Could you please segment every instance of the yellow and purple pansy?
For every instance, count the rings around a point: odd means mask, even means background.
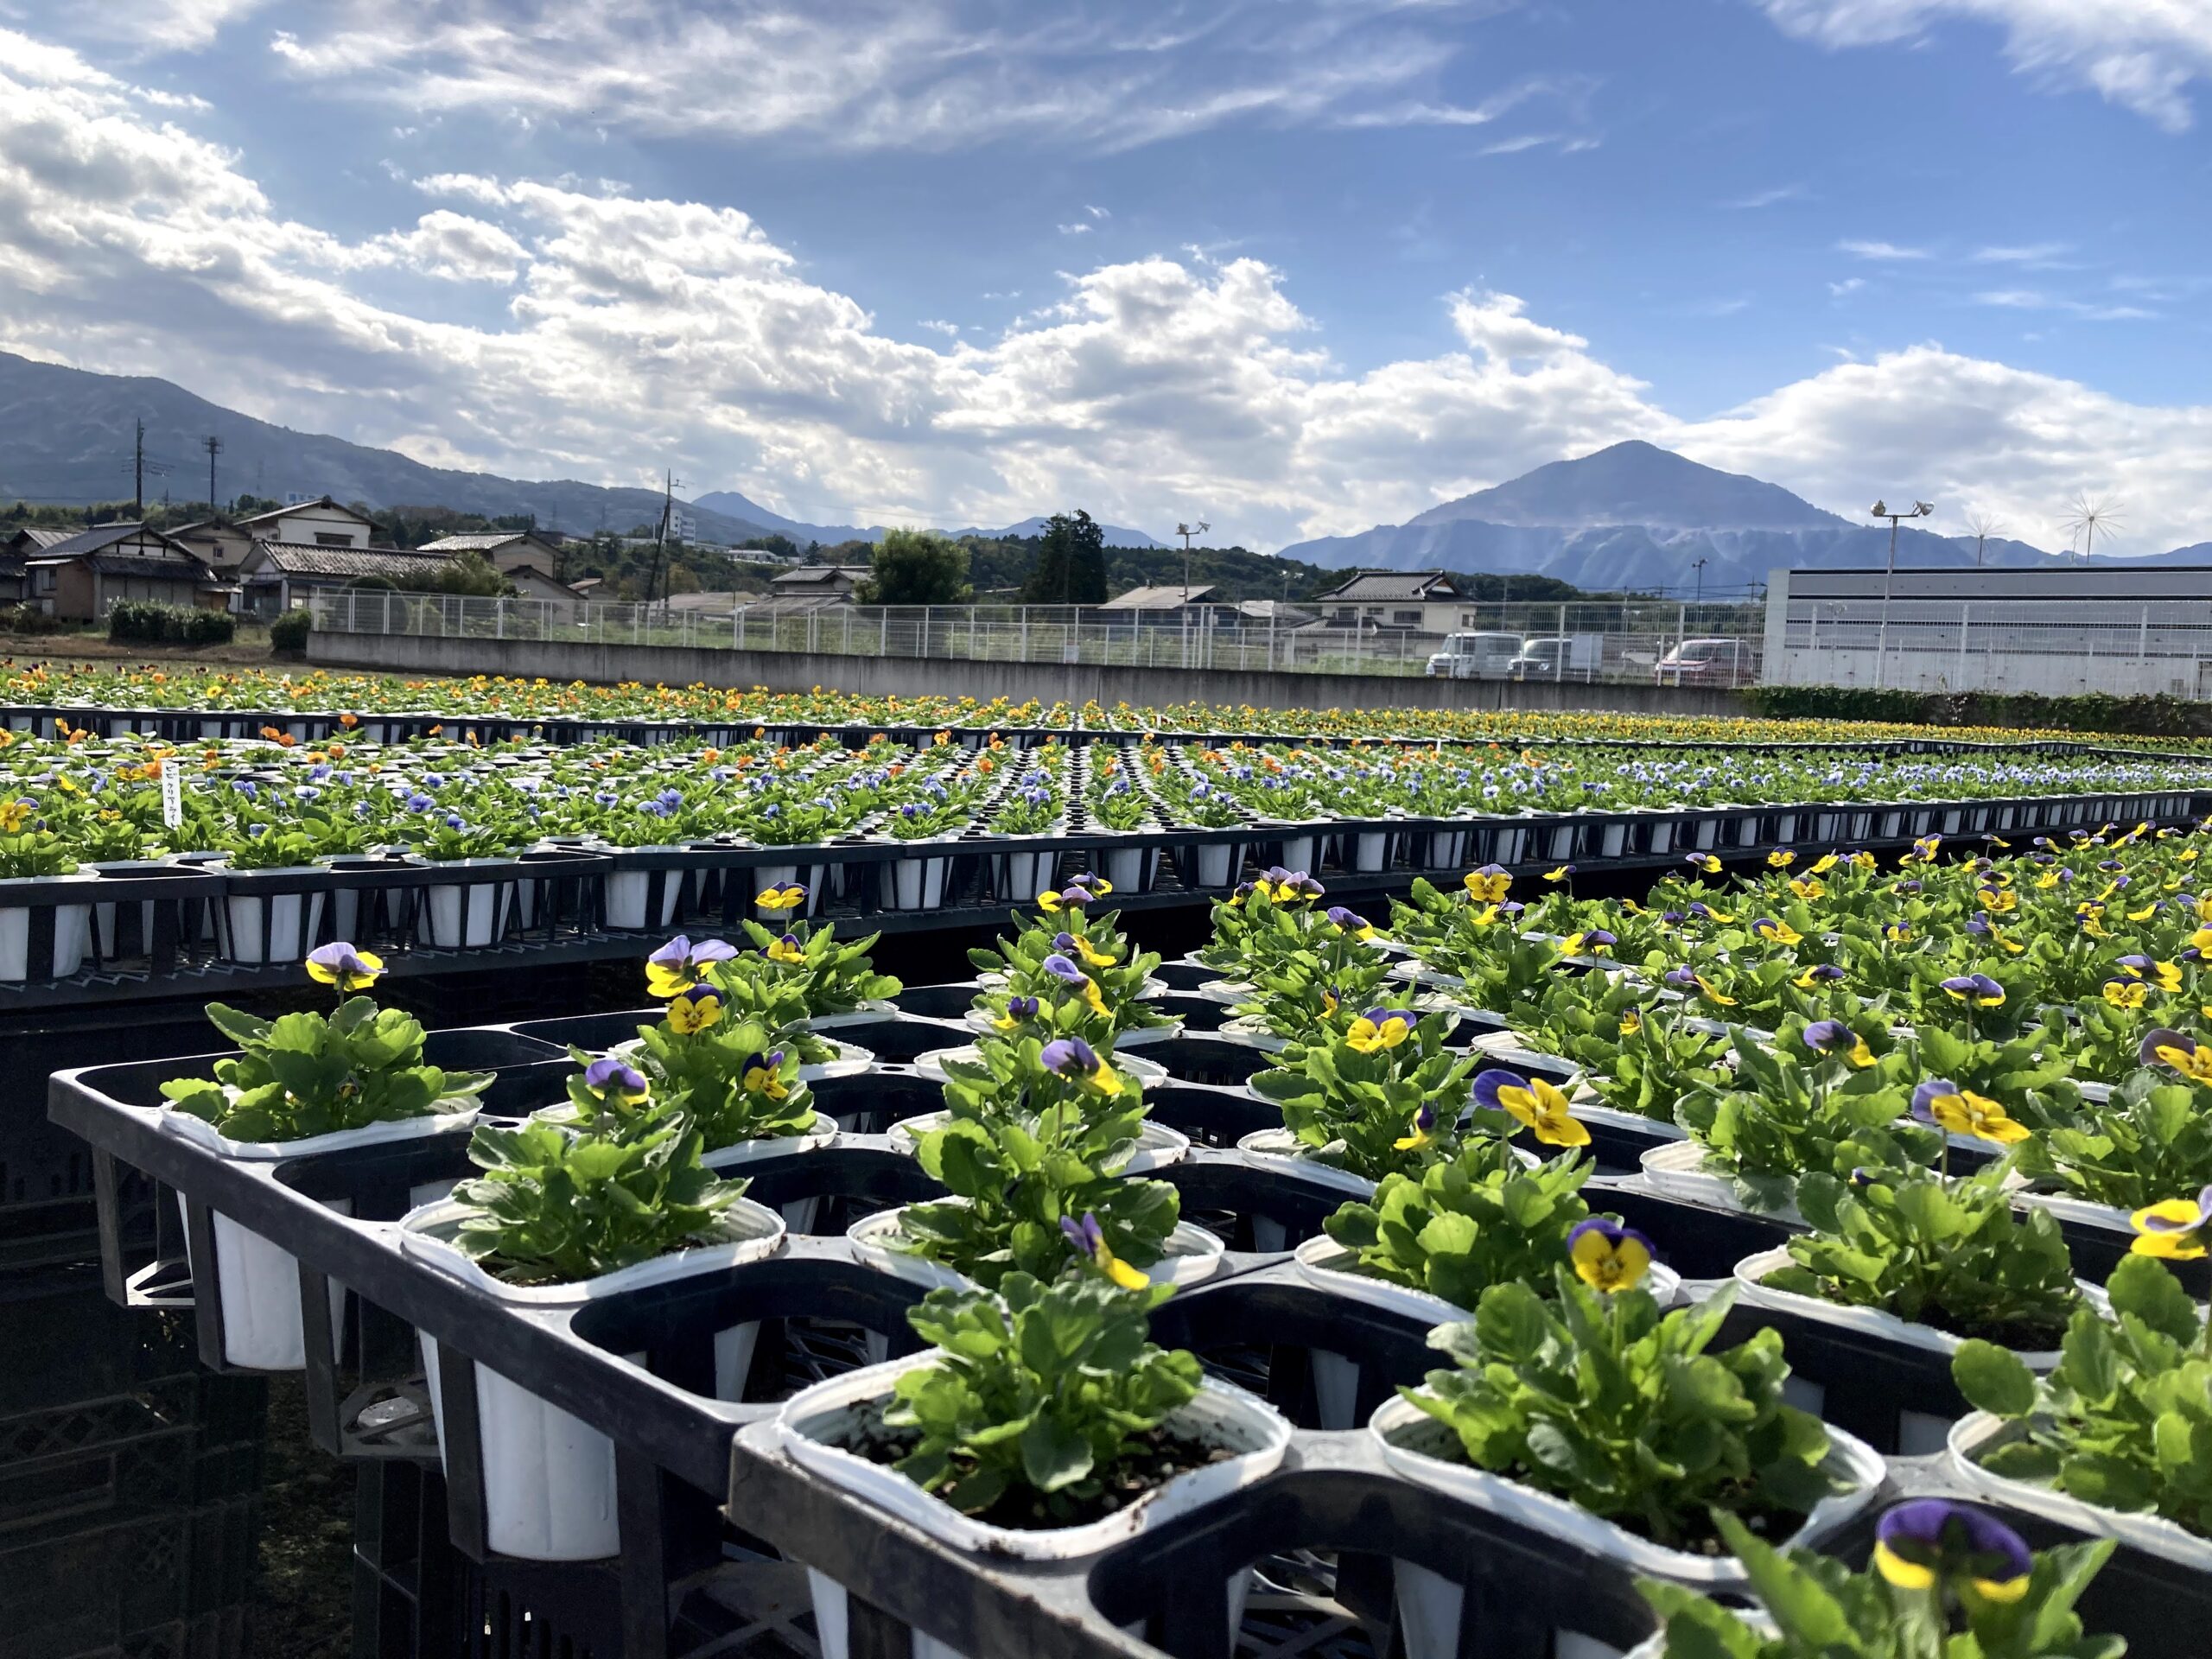
[[[2020,1536],[1986,1511],[1944,1499],[1926,1498],[1894,1505],[1878,1521],[1872,1563],[1881,1577],[1897,1589],[2001,1604],[2017,1602],[2026,1593],[2034,1566],[2033,1557]]]
[[[1115,1284],[1125,1289],[1141,1290],[1151,1282],[1144,1273],[1115,1255],[1107,1242],[1095,1212],[1087,1212],[1079,1219],[1063,1216],[1058,1225],[1071,1248],[1101,1270]]]
[[[1949,1133],[1967,1135],[1999,1145],[2012,1145],[2031,1138],[2031,1128],[2011,1118],[2001,1103],[1970,1090],[1965,1090],[1948,1079],[1935,1078],[1924,1081],[1916,1088],[1910,1104],[1912,1117],[1941,1128]]]
[[[722,940],[703,940],[695,944],[688,937],[678,934],[647,957],[646,970],[649,994],[667,999],[681,995],[697,983],[702,969],[713,963],[731,959],[738,954],[735,947]]]
[[[1567,1236],[1567,1251],[1574,1273],[1586,1285],[1608,1296],[1635,1288],[1646,1278],[1656,1258],[1649,1240],[1642,1233],[1605,1217],[1592,1216],[1576,1224]]]
[[[1471,1087],[1473,1102],[1486,1109],[1503,1112],[1531,1131],[1541,1144],[1563,1147],[1588,1145],[1592,1138],[1586,1127],[1571,1116],[1567,1096],[1561,1090],[1543,1077],[1526,1077],[1508,1069],[1492,1068],[1478,1074]]]
[[[373,953],[359,950],[350,942],[338,941],[317,948],[306,957],[305,967],[310,979],[332,986],[342,993],[366,989],[385,971],[382,958]]]
[[[1353,1021],[1344,1038],[1347,1046],[1364,1055],[1402,1046],[1411,1034],[1416,1016],[1408,1009],[1378,1007],[1369,1009]]]
[[[2138,1236],[2132,1243],[2132,1252],[2167,1260],[2188,1261],[2202,1258],[2212,1247],[2212,1185],[2206,1185],[2194,1198],[2165,1199],[2132,1212],[2130,1221]]]

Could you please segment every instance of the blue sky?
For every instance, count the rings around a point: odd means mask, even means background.
[[[0,194],[0,346],[96,369],[156,372],[263,416],[515,475],[651,479],[661,467],[815,520],[993,522],[1074,503],[1153,531],[1198,513],[1255,546],[1365,526],[1624,436],[1645,436],[1849,511],[1879,493],[1933,496],[1955,531],[1977,510],[2049,547],[2075,493],[2123,498],[2134,551],[2211,537],[2212,411],[2202,406],[2212,304],[2212,164],[2197,109],[2212,63],[2212,0],[1223,0],[1184,5],[932,0],[600,7],[581,0],[423,0],[304,6],[272,0],[120,0],[101,8],[1,1]]]

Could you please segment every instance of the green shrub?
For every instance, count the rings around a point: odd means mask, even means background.
[[[313,627],[312,613],[305,608],[296,608],[285,612],[271,621],[269,631],[272,650],[294,654],[304,652]]]
[[[1746,688],[1740,693],[1750,713],[1768,717],[1877,721],[1949,726],[1989,726],[2167,737],[2212,735],[2212,707],[2196,700],[2165,695],[2115,696],[2099,692],[2058,696],[2029,693],[1962,692],[1948,693],[1815,685],[1762,685]]]
[[[0,607],[0,632],[21,635],[46,635],[68,631],[73,625],[62,620],[41,611],[32,605],[25,603]]]
[[[137,643],[163,643],[192,645],[227,643],[235,636],[235,620],[227,613],[146,601],[118,601],[107,612],[110,639]]]

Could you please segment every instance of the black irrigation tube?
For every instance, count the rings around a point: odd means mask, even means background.
[[[64,907],[91,906],[91,968],[0,982],[0,1017],[182,995],[274,988],[297,983],[297,957],[315,943],[342,936],[379,950],[395,975],[590,962],[636,955],[680,927],[728,929],[750,912],[753,870],[798,870],[811,884],[833,868],[853,873],[846,898],[824,904],[823,918],[892,933],[999,925],[1027,893],[1009,893],[1007,861],[1046,855],[1057,878],[1117,853],[1158,853],[1154,887],[1116,892],[1110,903],[1132,912],[1197,909],[1224,897],[1249,862],[1263,865],[1298,844],[1344,898],[1402,892],[1420,874],[1446,877],[1489,861],[1524,872],[1574,861],[1588,880],[1675,868],[1690,853],[1754,862],[1777,844],[1901,848],[1923,835],[2024,836],[2118,822],[2190,822],[2212,813],[2212,791],[2167,790],[1980,801],[1790,804],[1436,818],[1389,817],[1158,830],[1001,836],[981,830],[926,843],[855,840],[803,847],[723,846],[601,850],[553,846],[511,857],[433,865],[416,859],[360,857],[302,869],[232,871],[189,857],[171,863],[108,867],[97,880],[36,879],[0,883],[0,909],[28,912],[31,964],[44,962]],[[946,858],[946,903],[931,910],[885,906],[895,861]],[[607,878],[627,871],[648,877],[642,914],[669,922],[631,929],[608,926]],[[1386,837],[1382,868],[1344,868],[1356,843]],[[102,959],[104,935],[141,946],[130,958]],[[1228,849],[1219,870],[1202,868],[1203,849]],[[480,943],[469,943],[472,917],[487,923]]]
[[[394,1233],[359,1224],[397,1219],[415,1183],[466,1173],[461,1136],[433,1136],[261,1164],[224,1160],[157,1127],[158,1079],[200,1069],[204,1059],[79,1068],[50,1080],[49,1116],[95,1147],[105,1287],[118,1301],[194,1306],[203,1358],[220,1369],[226,1344],[219,1298],[198,1297],[176,1250],[175,1191],[194,1262],[214,1261],[219,1211],[297,1257],[312,1432],[325,1448],[353,1457],[434,1462],[409,1332],[418,1328],[440,1343],[448,1522],[456,1547],[475,1561],[509,1562],[488,1551],[474,1370],[489,1366],[613,1439],[621,1549],[613,1568],[628,1659],[670,1652],[671,1586],[719,1570],[724,1516],[741,1534],[851,1585],[854,1659],[905,1654],[907,1629],[922,1627],[971,1653],[1094,1659],[1150,1651],[1115,1626],[1143,1620],[1152,1640],[1184,1659],[1229,1659],[1226,1580],[1245,1563],[1290,1547],[1341,1552],[1338,1597],[1345,1608],[1387,1619],[1392,1558],[1427,1566],[1464,1587],[1459,1659],[1505,1659],[1548,1650],[1552,1629],[1567,1624],[1626,1647],[1649,1626],[1621,1566],[1410,1483],[1389,1470],[1362,1430],[1313,1427],[1319,1396],[1307,1354],[1351,1354],[1360,1370],[1352,1419],[1428,1368],[1421,1320],[1318,1286],[1281,1253],[1249,1250],[1255,1217],[1273,1221],[1288,1244],[1312,1234],[1341,1195],[1217,1147],[1267,1111],[1228,1080],[1267,1063],[1264,1055],[1198,1034],[1157,1045],[1163,1064],[1225,1081],[1178,1081],[1150,1091],[1159,1121],[1195,1131],[1202,1144],[1166,1171],[1192,1217],[1222,1230],[1232,1249],[1214,1276],[1179,1294],[1156,1316],[1160,1338],[1211,1353],[1267,1353],[1267,1391],[1300,1424],[1281,1470],[1262,1482],[1091,1558],[1050,1565],[981,1559],[950,1548],[791,1464],[771,1432],[777,1406],[711,1399],[712,1334],[734,1322],[831,1316],[881,1332],[893,1353],[913,1344],[899,1317],[919,1287],[870,1267],[839,1236],[795,1235],[770,1259],[630,1290],[579,1307],[524,1307],[493,1300],[402,1255]],[[1799,1376],[1827,1390],[1833,1420],[1891,1451],[1903,1410],[1955,1411],[1944,1358],[1884,1347],[1788,1313],[1743,1309],[1730,1329],[1782,1328]],[[880,1135],[855,1133],[822,1150],[765,1156],[743,1168],[764,1203],[824,1198],[874,1209],[929,1194],[926,1173]],[[2127,1634],[2144,1655],[2184,1651],[2212,1613],[2207,1578],[2124,1546],[2083,1608],[2091,1628]],[[1600,1176],[1588,1196],[1649,1232],[1687,1277],[1710,1279],[1789,1230],[1777,1221],[1687,1204],[1617,1176]],[[492,1109],[515,1114],[556,1093],[559,1043],[601,1039],[622,1015],[438,1033],[454,1063],[498,1065]],[[931,1092],[908,1065],[818,1084],[827,1111],[894,1116],[926,1106]],[[154,1178],[163,1227],[150,1268],[132,1271],[115,1198],[124,1166]],[[966,1039],[955,1022],[900,1014],[849,1032],[901,1053]],[[362,1386],[349,1392],[334,1353],[327,1288],[334,1280],[354,1292]],[[1937,1459],[1892,1458],[1886,1489],[1899,1496],[1955,1491]],[[1859,1562],[1872,1541],[1864,1519],[1824,1548]],[[1633,1159],[1633,1138],[1601,1154],[1616,1168]],[[2038,1542],[2063,1530],[2015,1515]],[[577,1584],[603,1586],[607,1569],[577,1567]],[[342,1197],[356,1220],[323,1207]]]

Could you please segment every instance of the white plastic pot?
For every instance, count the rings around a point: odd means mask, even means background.
[[[219,1300],[226,1363],[257,1370],[296,1370],[305,1367],[306,1353],[297,1260],[293,1255],[219,1211],[210,1211],[214,1249],[213,1291]],[[480,1112],[474,1106],[458,1113],[389,1122],[283,1142],[241,1142],[225,1137],[202,1119],[166,1109],[158,1122],[164,1130],[230,1160],[268,1161],[471,1129]],[[334,1342],[341,1330],[346,1288],[334,1280],[329,1286]],[[441,1196],[448,1182],[419,1185],[410,1195],[419,1203]],[[330,1200],[326,1206],[342,1215],[352,1213],[346,1200]],[[188,1262],[198,1275],[208,1264],[191,1262],[188,1233]]]
[[[969,1287],[972,1281],[949,1267],[893,1248],[890,1242],[907,1206],[900,1206],[868,1216],[853,1224],[845,1235],[856,1256],[865,1263],[898,1278],[931,1288]],[[1210,1231],[1188,1222],[1179,1222],[1167,1238],[1162,1258],[1144,1271],[1152,1283],[1183,1287],[1203,1281],[1217,1268],[1226,1248],[1222,1240]],[[964,1204],[965,1199],[948,1198],[934,1202]]]
[[[982,1557],[1064,1561],[1091,1556],[1262,1479],[1278,1466],[1291,1439],[1291,1425],[1265,1402],[1235,1387],[1208,1378],[1196,1397],[1171,1420],[1179,1428],[1232,1452],[1229,1458],[1176,1477],[1128,1508],[1081,1526],[1031,1530],[995,1528],[964,1516],[886,1465],[874,1463],[836,1444],[861,1412],[888,1392],[899,1374],[932,1360],[923,1353],[860,1370],[807,1388],[787,1402],[776,1421],[779,1443],[794,1462],[948,1546]],[[809,1570],[823,1659],[849,1659],[849,1615],[845,1590],[824,1574]],[[917,1629],[913,1635],[913,1659],[964,1659],[958,1650]],[[1240,1623],[1241,1587],[1247,1575],[1241,1570],[1231,1585],[1231,1624]]]
[[[223,899],[227,938],[226,958],[241,964],[301,961],[313,948],[321,921],[325,896],[321,892],[268,894],[229,893]]]
[[[944,1067],[949,1064],[973,1064],[978,1058],[978,1049],[973,1044],[931,1051],[918,1057],[913,1064],[916,1075],[941,1084],[950,1081]],[[1169,1072],[1160,1063],[1117,1051],[1113,1057],[1116,1068],[1135,1077],[1142,1086],[1150,1087],[1169,1081]]]
[[[1819,1298],[1777,1288],[1764,1282],[1766,1276],[1792,1263],[1788,1249],[1779,1248],[1753,1254],[1738,1263],[1733,1274],[1743,1305],[1776,1309],[1850,1330],[1872,1341],[1951,1356],[1958,1351],[1963,1339],[1925,1324],[1911,1322],[1878,1309],[1843,1306]],[[1899,1412],[1898,1456],[1933,1455],[1943,1451],[1955,1419],[1904,1408]],[[1823,1385],[1793,1376],[1789,1380],[1790,1402],[1818,1414],[1826,1402]],[[2053,1370],[2063,1357],[2060,1351],[2013,1351],[2030,1370],[2040,1374]],[[2101,1287],[2076,1280],[2085,1299],[2102,1314],[2110,1306]]]
[[[2126,1513],[2087,1502],[2039,1483],[2023,1481],[1991,1473],[1976,1462],[1977,1456],[2023,1434],[2019,1427],[1989,1414],[1976,1410],[1951,1427],[1947,1444],[1951,1472],[1975,1496],[2047,1519],[2091,1535],[2117,1538],[2128,1546],[2202,1573],[2212,1573],[2212,1541],[2152,1512]]]
[[[951,860],[949,856],[900,857],[889,861],[886,896],[889,907],[902,911],[934,911],[943,905],[946,877]]]
[[[1265,1052],[1278,1052],[1289,1046],[1288,1040],[1272,1033],[1262,1020],[1255,1016],[1239,1016],[1225,1021],[1211,1034],[1224,1041],[1235,1043]]]
[[[1058,852],[1033,852],[996,855],[993,861],[995,874],[995,886],[999,901],[1009,903],[1031,903],[1055,885],[1058,858]]]
[[[1353,1173],[1324,1162],[1288,1129],[1277,1128],[1253,1131],[1238,1140],[1237,1149],[1247,1162],[1262,1167],[1289,1168],[1305,1181],[1361,1199],[1372,1198],[1376,1183]]]
[[[54,937],[50,957],[34,976],[30,958],[30,908],[23,907],[0,908],[0,981],[20,982],[31,977],[65,977],[78,972],[89,949],[91,906],[88,903],[53,906]]]
[[[604,877],[607,925],[613,928],[626,930],[669,927],[673,924],[684,884],[683,871],[673,868],[664,871],[613,870]],[[657,875],[664,879],[661,901],[657,907],[651,906],[652,884]]]
[[[514,884],[511,880],[468,883],[436,883],[425,887],[418,930],[428,944],[437,949],[481,948],[504,936]]]
[[[1753,1211],[1739,1199],[1731,1179],[1703,1170],[1705,1148],[1697,1141],[1688,1139],[1647,1149],[1639,1159],[1642,1178],[1649,1187],[1669,1197],[1711,1208],[1742,1213],[1764,1215],[1771,1219],[1802,1226],[1803,1219],[1794,1202],[1772,1211]]]
[[[1194,850],[1198,887],[1225,888],[1230,886],[1243,861],[1244,848],[1241,842],[1199,844]]]
[[[537,1560],[594,1560],[619,1554],[613,1440],[486,1365],[474,1368],[484,1489],[486,1543],[493,1552]],[[566,1306],[761,1259],[781,1247],[785,1225],[773,1211],[742,1198],[724,1215],[727,1242],[679,1251],[581,1283],[524,1287],[499,1281],[452,1245],[447,1238],[466,1208],[442,1201],[412,1211],[400,1224],[404,1252],[493,1299],[518,1306]],[[757,1321],[715,1334],[717,1385],[741,1386],[757,1335]],[[426,1376],[444,1459],[439,1343],[426,1334],[421,1338]]]
[[[1192,1145],[1188,1137],[1165,1125],[1147,1121],[1141,1124],[1133,1155],[1110,1173],[1128,1175],[1146,1173],[1177,1164],[1188,1155]],[[887,1135],[893,1150],[912,1155],[921,1137],[950,1121],[951,1112],[942,1110],[912,1116],[892,1124]]]
[[[1107,849],[1098,855],[1103,874],[1116,893],[1141,893],[1151,891],[1155,882],[1160,853],[1157,848]]]
[[[1710,1593],[1743,1591],[1747,1582],[1741,1565],[1733,1556],[1706,1556],[1658,1545],[1559,1497],[1460,1461],[1450,1431],[1402,1398],[1393,1398],[1370,1417],[1368,1429],[1389,1466],[1403,1478],[1651,1576],[1674,1580]],[[1814,1547],[1840,1531],[1869,1505],[1885,1478],[1883,1459],[1861,1440],[1830,1427],[1829,1470],[1853,1484],[1847,1491],[1821,1500],[1796,1534],[1776,1543]],[[1402,1614],[1408,1614],[1408,1659],[1440,1659],[1457,1651],[1460,1588],[1432,1572],[1400,1560],[1398,1567]],[[1554,1654],[1607,1655],[1616,1650],[1570,1626],[1554,1637]],[[1419,1624],[1421,1645],[1414,1645],[1414,1625]]]

